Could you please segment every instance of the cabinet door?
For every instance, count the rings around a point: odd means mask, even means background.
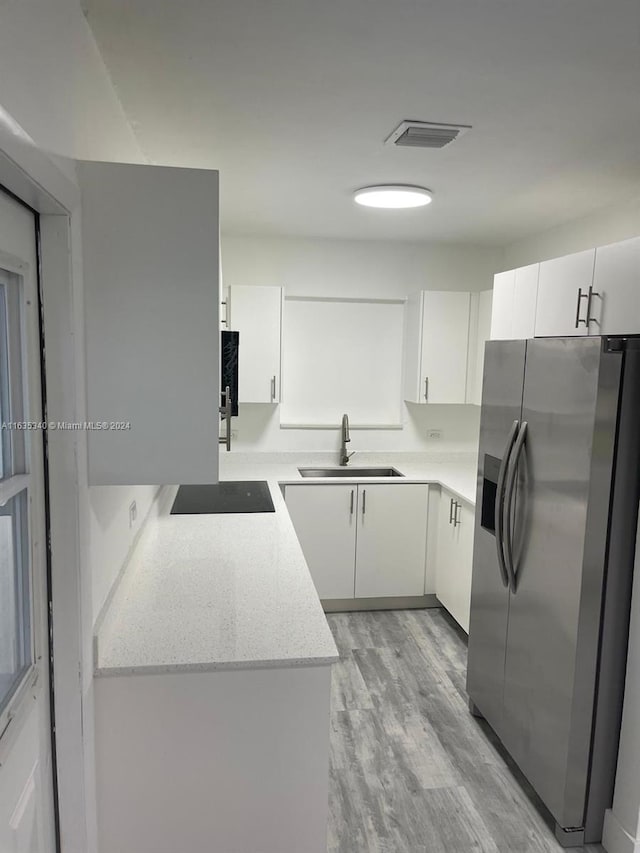
[[[436,596],[440,602],[468,634],[469,628],[471,589],[474,522],[475,514],[473,508],[465,502],[459,500],[446,491],[442,491],[439,516],[436,567]]]
[[[457,613],[453,615],[468,635],[469,629],[472,576],[474,531],[475,523],[475,508],[464,501],[459,503],[456,522],[457,544],[457,564],[459,568],[459,588]]]
[[[428,486],[424,484],[367,484],[358,486],[358,520],[355,597],[417,596],[424,594],[428,500]]]
[[[354,597],[354,586],[357,504],[357,485],[287,485],[285,489],[285,501],[318,594],[321,599],[345,599]]]
[[[413,403],[424,402],[424,384],[421,388],[422,367],[421,363],[423,308],[423,292],[408,295],[405,305],[404,332],[403,399]]]
[[[469,332],[470,294],[465,292],[453,292],[425,291],[423,295],[423,316],[420,393],[422,397],[422,402],[454,404],[466,402],[466,390]]]
[[[540,264],[536,263],[515,270],[513,306],[511,329],[511,339],[526,339],[534,337],[535,327],[539,272]]]
[[[535,337],[558,336],[587,336],[586,312],[589,288],[593,281],[595,250],[592,249],[541,263],[539,272],[535,327]]]
[[[491,340],[512,340],[512,322],[515,280],[515,269],[495,274],[494,279],[491,324]]]
[[[230,305],[229,328],[240,333],[239,344],[239,403],[280,403],[282,299],[282,287],[238,286],[229,287]]]
[[[86,162],[77,164],[82,206],[82,238],[85,304],[88,420],[126,425],[124,429],[91,430],[88,434],[89,481],[90,485],[215,483],[218,478],[219,333],[218,244],[218,172],[140,165]]]
[[[628,240],[596,249],[593,291],[598,294],[592,297],[589,328],[591,334],[640,334],[640,237]]]
[[[484,357],[485,344],[490,337],[492,306],[492,291],[488,290],[471,296],[477,300],[477,313],[475,335],[470,335],[469,368],[467,386],[467,402],[480,406],[482,393]]]

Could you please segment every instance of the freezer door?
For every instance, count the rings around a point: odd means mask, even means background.
[[[586,339],[547,339],[528,341],[521,422],[527,422],[527,436],[515,481],[517,514],[511,519],[514,535],[513,564],[517,583],[510,599],[505,675],[502,740],[561,827],[582,827],[588,778],[610,498],[612,482],[621,357],[601,352],[601,340]]]
[[[497,733],[501,734],[503,699],[504,664],[509,602],[509,593],[502,580],[497,550],[495,503],[497,480],[513,424],[520,421],[525,363],[526,340],[516,341],[491,341],[486,343],[480,433],[470,626],[468,656],[467,688],[470,698]]]

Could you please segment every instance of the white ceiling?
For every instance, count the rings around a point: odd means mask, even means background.
[[[220,169],[222,227],[225,232],[425,241],[440,240],[502,245],[640,192],[640,2],[636,0],[178,0],[85,0],[89,21],[130,122],[150,162]],[[424,210],[384,212],[359,208],[351,200],[352,189],[375,182],[418,183],[434,190],[434,203]],[[386,147],[383,140],[403,118],[470,124],[474,128],[442,151]]]

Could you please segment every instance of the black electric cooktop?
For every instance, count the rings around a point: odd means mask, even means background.
[[[191,485],[180,486],[171,510],[171,514],[210,514],[275,512],[267,481],[225,481],[217,484]]]

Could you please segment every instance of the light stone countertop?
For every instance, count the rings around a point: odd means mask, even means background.
[[[336,454],[275,454],[220,452],[220,480],[268,480],[276,512],[249,514],[169,515],[177,487],[163,489],[102,619],[94,642],[97,677],[168,672],[188,672],[297,666],[331,665],[339,656],[283,499],[279,483],[328,482],[301,478],[297,467],[320,465],[336,466]],[[475,502],[476,461],[472,454],[442,455],[430,459],[424,454],[360,454],[350,463],[355,467],[391,465],[403,473],[408,481],[438,483],[465,501]]]

